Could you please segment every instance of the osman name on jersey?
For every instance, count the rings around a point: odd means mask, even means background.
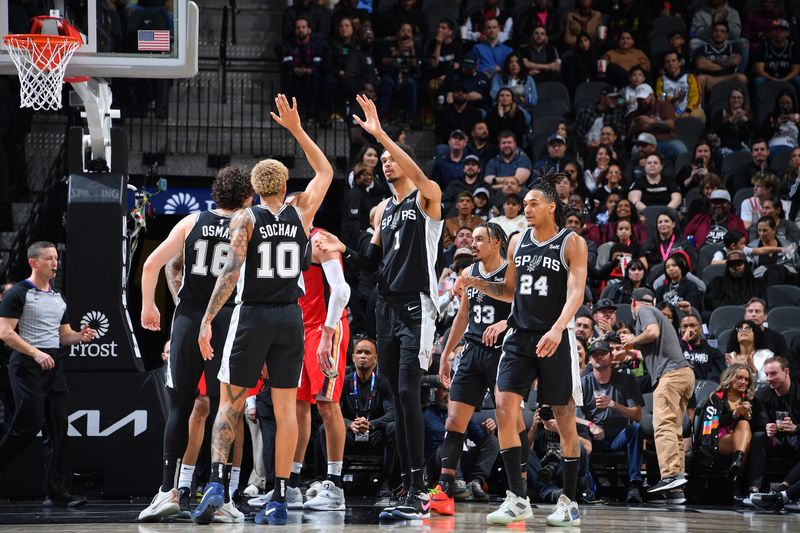
[[[220,221],[220,224],[214,225],[206,225],[202,226],[202,237],[213,237],[220,238],[226,240],[230,240],[229,233],[229,225],[221,225],[223,221]]]

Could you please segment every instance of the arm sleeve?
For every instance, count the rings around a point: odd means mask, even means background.
[[[331,292],[327,307],[327,314],[325,324],[326,327],[335,328],[341,318],[343,312],[349,300],[351,291],[349,286],[345,280],[342,265],[339,259],[333,259],[322,263],[322,267],[327,281],[331,288]]]

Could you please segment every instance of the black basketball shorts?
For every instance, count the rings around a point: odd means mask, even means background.
[[[502,349],[489,347],[473,341],[466,340],[450,386],[450,400],[474,406],[477,410],[482,406],[487,390],[493,394],[495,385],[498,365]]]
[[[425,372],[429,368],[431,361],[431,354],[434,342],[437,313],[434,303],[428,295],[420,294],[415,296],[397,297],[379,296],[376,305],[376,331],[379,359],[379,369],[391,381],[394,374],[401,368],[418,368]]]
[[[167,386],[174,389],[178,394],[196,394],[200,377],[205,372],[207,396],[219,397],[219,382],[217,378],[225,340],[234,306],[223,306],[212,323],[212,347],[216,356],[210,360],[203,359],[198,343],[199,329],[206,307],[204,303],[181,300],[176,308],[172,323],[167,374]]]
[[[244,303],[236,306],[232,314],[227,338],[224,346],[219,377],[220,382],[242,387],[251,388],[257,384],[264,363],[266,363],[270,386],[274,388],[298,388],[302,369],[304,353],[304,331],[301,307],[295,303],[283,304]]]
[[[563,333],[561,341],[554,355],[550,357],[537,357],[536,346],[545,332],[525,330],[509,329],[504,341],[497,373],[497,387],[500,392],[513,392],[527,399],[534,380],[538,379],[538,390],[537,399],[540,404],[553,405],[567,405],[571,397],[577,406],[582,404],[582,397],[576,340],[573,328],[566,328]]]

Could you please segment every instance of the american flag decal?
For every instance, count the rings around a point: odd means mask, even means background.
[[[170,30],[138,30],[137,41],[137,47],[138,51],[164,51],[169,52],[171,47],[170,42]]]

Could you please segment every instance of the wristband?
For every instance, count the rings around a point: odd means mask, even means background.
[[[587,427],[591,428],[594,425],[593,422],[589,421],[587,423]]]

